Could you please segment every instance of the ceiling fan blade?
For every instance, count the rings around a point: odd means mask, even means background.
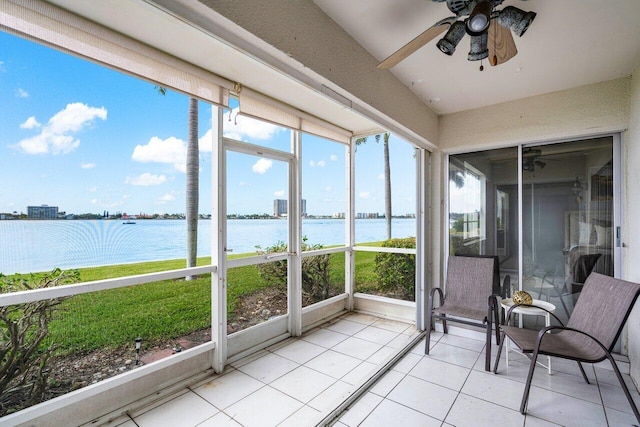
[[[435,24],[406,44],[380,63],[377,67],[379,69],[386,69],[391,68],[428,43],[440,34],[447,30],[456,19],[455,17],[450,17],[439,21]]]
[[[488,41],[489,59],[492,66],[494,66],[505,63],[517,54],[517,49],[512,35],[511,30],[501,25],[493,19],[488,30]]]

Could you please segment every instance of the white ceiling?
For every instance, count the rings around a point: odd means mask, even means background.
[[[465,36],[451,58],[440,52],[436,46],[437,38],[394,67],[390,71],[438,114],[450,113],[628,76],[640,65],[640,0],[506,0],[499,9],[509,4],[538,15],[522,38],[513,36],[519,53],[507,63],[492,68],[485,59],[483,72],[478,71],[481,63],[468,61],[469,37]],[[445,4],[426,0],[314,0],[317,5],[376,58],[381,61],[439,20],[452,15]]]

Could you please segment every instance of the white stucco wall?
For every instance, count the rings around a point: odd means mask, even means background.
[[[481,147],[490,148],[524,143],[564,139],[624,130],[628,127],[630,77],[605,82],[518,100],[498,105],[441,116],[440,120],[439,147],[445,151],[459,151]]]
[[[638,219],[640,212],[640,170],[638,163],[640,159],[640,67],[635,71],[630,83],[630,110],[629,129],[623,136],[623,162],[624,166],[623,199],[624,206],[623,231],[623,263],[624,277],[630,281],[640,282],[640,232],[640,223]],[[628,322],[628,353],[631,364],[631,374],[637,386],[640,385],[640,302],[632,313]]]

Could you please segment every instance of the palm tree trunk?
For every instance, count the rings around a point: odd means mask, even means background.
[[[186,212],[187,234],[187,267],[195,267],[197,258],[197,242],[199,187],[199,159],[198,136],[198,100],[194,98],[189,98],[188,125],[187,157],[186,162]],[[187,280],[192,278],[190,275]]]
[[[391,195],[390,161],[389,158],[389,133],[385,133],[383,137],[384,157],[384,167],[385,189],[385,211],[386,225],[387,239],[391,239],[391,226],[392,218]]]

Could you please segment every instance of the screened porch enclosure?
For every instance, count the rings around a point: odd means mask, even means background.
[[[220,373],[233,362],[289,337],[295,337],[353,309],[416,324],[426,271],[416,264],[425,217],[416,213],[426,194],[418,192],[418,177],[425,176],[427,152],[387,133],[385,149],[391,160],[391,187],[383,187],[383,146],[374,141],[374,134],[383,130],[376,123],[352,113],[352,130],[337,125],[196,67],[47,3],[14,5],[4,16],[2,37],[17,46],[14,62],[40,60],[58,65],[57,93],[61,103],[78,98],[87,110],[100,112],[92,121],[84,121],[84,137],[65,151],[50,145],[41,155],[54,177],[52,185],[75,177],[65,159],[101,142],[115,160],[112,167],[105,151],[92,162],[84,160],[85,178],[67,186],[80,196],[89,185],[95,207],[122,193],[114,206],[88,218],[77,215],[80,208],[64,207],[64,216],[39,223],[44,240],[35,242],[28,257],[60,252],[35,267],[10,262],[2,273],[37,273],[57,267],[61,259],[63,271],[80,272],[64,286],[0,294],[0,305],[16,313],[31,305],[51,303],[55,308],[49,321],[51,335],[45,340],[55,361],[43,398],[24,405],[6,405],[3,414],[14,420],[71,419],[84,422],[148,395],[150,389],[161,389],[212,369]],[[198,98],[197,130],[200,176],[197,267],[185,268],[185,237],[183,213],[186,139],[188,99]],[[385,268],[375,268],[379,262],[393,263],[396,257],[407,264],[402,276],[381,279]],[[17,216],[10,233],[1,237],[25,241],[24,229],[34,222]],[[125,194],[141,187],[150,199],[148,208],[128,207],[127,200],[147,200]],[[111,95],[103,99],[84,82],[84,75],[93,75]],[[92,182],[100,169],[110,169],[110,190]],[[386,235],[383,201],[387,193],[394,205]],[[15,127],[35,133],[39,127],[34,116],[28,126],[21,116]],[[136,121],[135,131],[119,135],[111,123],[122,125]],[[355,150],[354,135],[364,136],[361,129],[367,129],[368,145]],[[119,168],[131,162],[136,171],[119,178]],[[70,256],[54,242],[65,241],[79,256]],[[21,156],[32,156],[29,146],[18,143]],[[395,248],[387,236],[409,241]],[[145,241],[147,231],[155,235],[157,242]],[[28,182],[26,171],[14,175]],[[60,228],[54,236],[47,226]],[[33,188],[31,199],[42,195]],[[22,20],[34,23],[28,27],[21,26]]]

